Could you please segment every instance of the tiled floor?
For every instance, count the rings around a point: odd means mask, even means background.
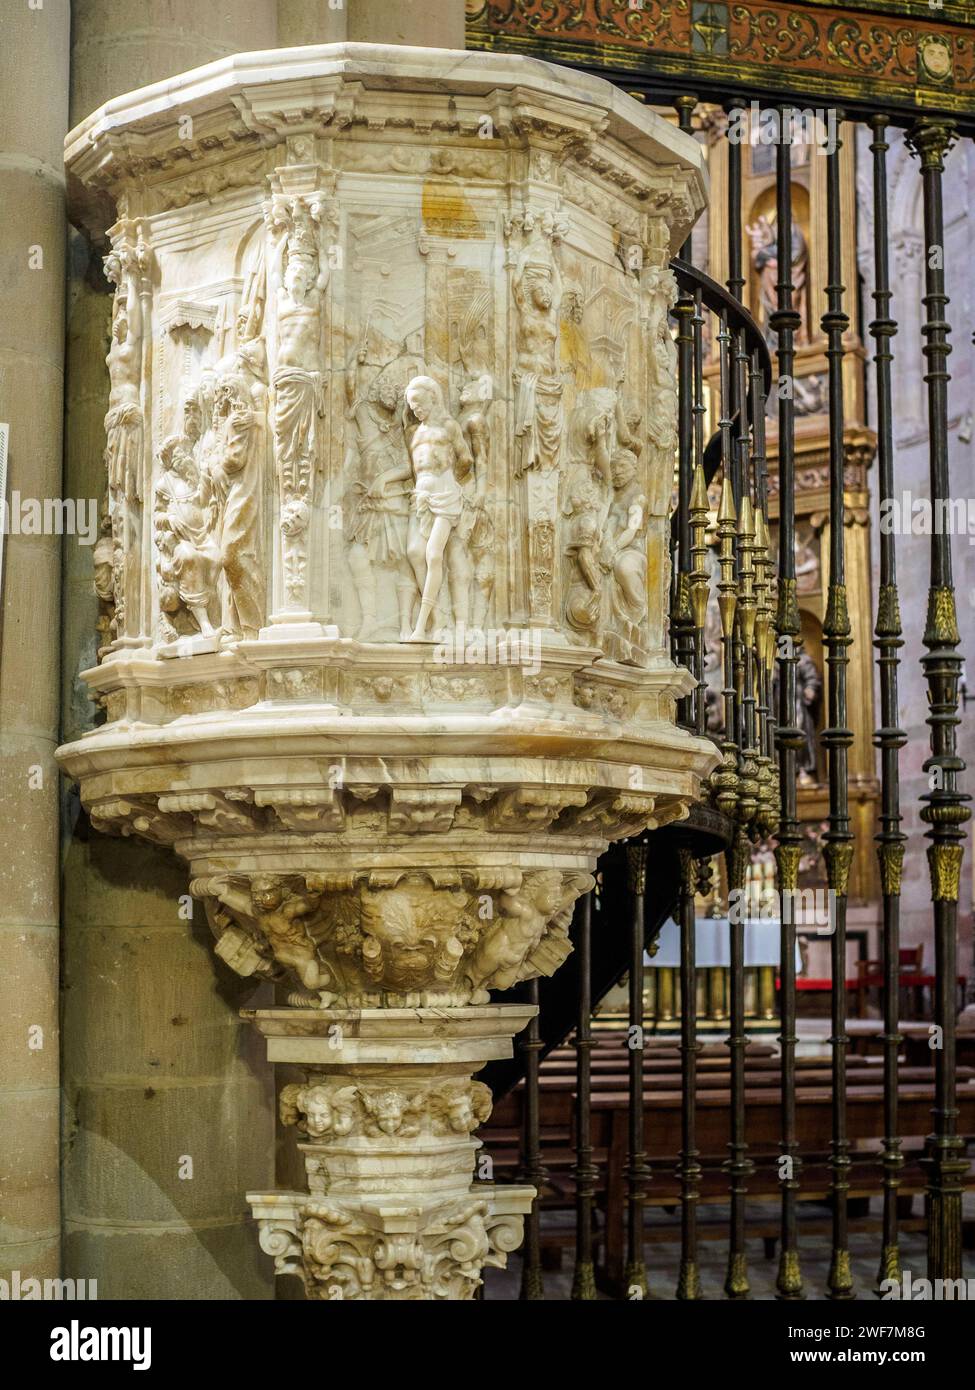
[[[829,1235],[820,1229],[830,1216],[823,1206],[803,1212],[799,1244],[807,1299],[824,1299],[830,1258]],[[673,1299],[677,1274],[680,1243],[649,1240],[644,1251],[653,1299]],[[873,1290],[877,1275],[880,1238],[878,1233],[853,1234],[850,1244],[856,1296],[876,1300]],[[722,1298],[728,1246],[723,1238],[700,1241],[700,1270],[704,1298]],[[766,1258],[762,1238],[748,1240],[749,1275],[753,1299],[774,1299],[778,1257]],[[510,1301],[518,1298],[522,1263],[516,1254],[510,1258],[507,1271],[486,1270],[484,1298]],[[906,1232],[901,1239],[902,1267],[916,1279],[925,1277],[926,1256],[924,1232]],[[572,1282],[572,1244],[564,1248],[561,1271],[544,1271],[545,1297],[552,1300],[568,1299]],[[779,1211],[775,1204],[753,1202],[749,1209],[749,1220],[773,1228]],[[652,1211],[648,1217],[648,1228],[679,1230],[679,1216]],[[545,1216],[546,1229],[572,1230],[562,1213],[553,1218]],[[720,1221],[723,1213],[716,1207],[701,1208],[700,1223]],[[975,1281],[975,1252],[965,1251],[965,1276]],[[965,1219],[975,1221],[975,1192],[965,1197]],[[880,1201],[871,1203],[871,1216],[875,1222],[880,1212]],[[921,1211],[921,1199],[916,1199],[916,1210]]]

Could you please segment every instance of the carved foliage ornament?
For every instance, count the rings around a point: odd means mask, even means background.
[[[359,876],[366,881],[344,887],[319,875],[238,875],[194,880],[191,891],[205,902],[220,956],[239,973],[273,976],[287,973],[324,1006],[359,1007],[398,1004],[413,1006],[487,1002],[489,989],[507,989],[517,981],[553,973],[569,953],[568,926],[575,899],[593,885],[590,874],[541,869],[507,874],[511,886],[481,890],[453,883],[437,886],[434,874],[410,873]]]

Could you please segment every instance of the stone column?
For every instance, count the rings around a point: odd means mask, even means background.
[[[273,1179],[273,1101],[267,1076],[237,1015],[241,1004],[255,1002],[254,987],[224,970],[217,981],[205,968],[207,925],[185,896],[186,884],[162,850],[137,838],[111,842],[93,835],[72,793],[66,806],[64,865],[64,1111],[67,1140],[64,1161],[65,1274],[97,1280],[100,1297],[201,1299],[272,1296],[272,1286],[255,1254],[242,1187]],[[116,94],[244,48],[266,48],[276,42],[275,0],[242,0],[232,5],[200,5],[194,0],[144,0],[135,32],[129,0],[77,0],[72,7],[71,109],[76,120]],[[65,490],[70,495],[106,502],[104,423],[111,389],[106,364],[112,321],[112,287],[103,274],[105,208],[75,200],[69,251]],[[67,545],[64,560],[62,720],[65,738],[77,739],[104,717],[78,675],[94,663],[104,635],[93,578],[104,571],[104,537],[100,547]],[[63,164],[62,130],[58,135],[57,166]],[[65,91],[66,74],[47,90]]]
[[[60,577],[59,535],[19,533],[15,506],[5,547],[0,635],[0,932],[3,966],[0,976],[0,1278],[19,1270],[23,1279],[55,1277],[59,1274],[58,847],[57,767],[52,755],[58,739],[58,612]],[[62,142],[67,123],[69,17],[67,0],[54,0],[39,11],[21,4],[5,10],[0,68],[0,115],[5,152],[0,171],[0,261],[3,265],[3,313],[0,325],[0,420],[10,426],[7,495],[11,502],[56,500],[61,492],[62,378],[65,216]]]
[[[278,46],[307,45],[347,41],[461,49],[465,46],[465,0],[375,0],[347,0],[338,8],[326,0],[278,0]]]
[[[568,918],[606,844],[685,815],[717,754],[675,724],[675,705],[692,679],[670,661],[665,623],[676,408],[675,352],[666,317],[676,289],[666,263],[703,207],[706,187],[698,144],[604,81],[518,58],[353,43],[243,55],[112,101],[70,133],[66,160],[92,211],[110,206],[105,272],[113,286],[112,409],[106,417],[108,523],[96,570],[103,606],[98,663],[82,674],[106,720],[60,750],[97,831],[169,846],[189,868],[189,891],[204,906],[217,957],[243,979],[279,982],[279,1006],[246,1010],[273,1061],[298,1072],[281,1093],[281,1120],[301,1135],[303,1187],[248,1192],[265,1250],[315,1298],[466,1298],[517,1243],[532,1191],[478,1181],[476,1131],[491,1103],[475,1072],[509,1050],[532,1010],[491,1003],[491,992],[555,970],[569,952]],[[128,349],[132,331],[149,335],[151,355]]]

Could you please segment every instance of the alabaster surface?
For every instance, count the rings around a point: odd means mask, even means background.
[[[602,80],[516,57],[338,44],[233,57],[109,102],[67,137],[75,210],[104,241],[113,302],[105,440],[105,499],[93,578],[102,602],[100,664],[83,676],[105,720],[59,753],[98,829],[163,842],[185,860],[223,960],[240,974],[281,980],[295,1012],[288,1060],[306,1067],[306,1081],[287,1103],[309,1160],[310,1197],[332,1201],[331,1216],[293,1203],[282,1258],[304,1241],[306,1286],[333,1297],[332,1255],[319,1257],[340,1226],[382,1274],[348,1296],[461,1297],[481,1264],[509,1246],[515,1207],[468,1196],[485,1096],[471,1075],[497,1052],[475,1017],[492,992],[555,970],[568,953],[571,910],[607,843],[684,815],[715,759],[712,745],[675,727],[675,703],[692,679],[670,661],[665,623],[676,420],[675,350],[667,320],[676,290],[668,264],[705,202],[701,152],[695,142]],[[400,1009],[417,1010],[419,1033],[359,1071],[350,1039]],[[413,1227],[373,1210],[384,1188],[420,1201]],[[428,1010],[458,1014],[446,1057],[427,1063],[423,1049],[438,1027]],[[314,1015],[344,1028],[341,1055],[323,1058]],[[421,1173],[396,1146],[428,1146],[425,1201]],[[506,1023],[503,1052],[526,1017]],[[280,1197],[255,1195],[256,1212]]]
[[[243,972],[284,973],[328,1004],[467,1002],[559,962],[566,914],[605,842],[682,812],[711,754],[673,727],[674,699],[686,688],[665,651],[666,549],[675,424],[674,361],[666,315],[675,289],[666,263],[704,202],[700,155],[694,143],[605,82],[524,59],[369,46],[335,46],[234,57],[110,102],[68,137],[67,160],[95,215],[112,200],[106,271],[115,288],[105,455],[107,496],[95,577],[104,605],[102,663],[85,677],[107,714],[104,726],[62,752],[98,827],[170,842],[187,860],[227,961]]]
[[[535,1193],[532,1188],[513,1185],[495,1188],[478,1168],[476,1129],[491,1114],[491,1091],[470,1074],[489,1060],[510,1055],[511,1038],[535,1011],[522,1005],[426,1010],[381,1009],[358,1011],[281,1009],[259,1011],[250,1016],[267,1039],[269,1060],[303,1062],[306,1079],[281,1088],[280,1122],[299,1134],[308,1192],[248,1193],[264,1250],[275,1258],[276,1272],[298,1274],[311,1298],[380,1298],[466,1299],[474,1295],[484,1266],[501,1265],[521,1240],[523,1218]]]

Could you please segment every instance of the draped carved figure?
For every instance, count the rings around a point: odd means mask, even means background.
[[[265,614],[265,585],[261,523],[262,470],[264,462],[264,422],[255,406],[244,376],[230,375],[218,380],[214,391],[213,408],[215,435],[212,462],[212,484],[217,501],[218,529],[220,562],[225,580],[220,630],[225,637],[256,638]]]
[[[416,584],[407,552],[407,529],[409,513],[410,477],[402,417],[403,394],[394,374],[395,364],[370,372],[366,346],[361,346],[346,373],[347,416],[353,428],[347,465],[351,488],[348,561],[355,580],[360,613],[358,636],[366,641],[377,635],[377,576],[388,576],[395,589],[401,641],[408,639],[413,629],[413,612]]]
[[[115,637],[134,636],[142,615],[136,611],[139,583],[145,428],[143,396],[144,322],[142,298],[146,291],[151,256],[140,226],[123,219],[112,230],[112,248],[105,261],[106,276],[116,287],[113,301],[112,340],[106,359],[110,383],[108,407],[104,422],[106,442],[104,455],[108,487],[108,504],[113,544],[112,582],[113,598],[112,633]]]
[[[521,224],[524,242],[514,270],[512,289],[517,315],[515,368],[515,434],[519,451],[517,470],[523,473],[535,467],[546,472],[558,464],[563,422],[562,396],[563,388],[558,355],[559,318],[562,301],[562,285],[556,250],[565,228],[549,214],[525,214]]]
[[[202,636],[212,636],[214,632],[211,616],[220,570],[220,551],[214,535],[217,505],[208,474],[201,475],[190,451],[191,443],[185,436],[170,436],[159,449],[160,475],[155,487],[154,516],[162,634],[166,639],[176,637],[186,626],[178,622],[183,613],[191,619]]]
[[[276,299],[275,346],[273,372],[273,431],[280,490],[280,528],[283,539],[285,607],[302,610],[307,606],[307,537],[314,480],[319,458],[319,419],[324,413],[321,361],[321,342],[324,325],[324,298],[329,276],[329,264],[323,241],[324,208],[318,196],[288,199],[277,196],[265,207],[270,239],[268,285]]]

